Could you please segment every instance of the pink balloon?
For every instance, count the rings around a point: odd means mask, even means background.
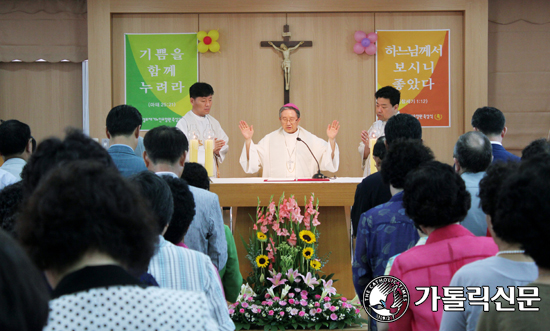
[[[369,46],[365,48],[365,53],[369,55],[374,55],[376,52],[376,46],[374,44],[370,44]]]
[[[372,43],[376,42],[377,40],[377,34],[373,32],[372,32],[368,34],[367,37],[371,42]]]
[[[367,37],[366,33],[362,31],[356,31],[354,35],[354,39],[358,42],[361,42],[361,40]]]
[[[353,50],[357,55],[362,54],[365,50],[365,49],[361,44],[361,42],[360,44],[359,42],[354,45]]]

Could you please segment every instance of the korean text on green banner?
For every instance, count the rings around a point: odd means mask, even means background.
[[[413,115],[420,121],[423,127],[450,127],[450,53],[449,38],[450,30],[378,30],[377,53],[377,87],[392,86],[401,91],[401,100],[399,106],[399,111]]]
[[[135,107],[139,110],[143,118],[142,130],[149,130],[158,126],[165,125],[174,127],[179,119],[190,109],[189,87],[198,80],[197,36],[195,32],[185,34],[125,34],[125,83],[126,103]]]

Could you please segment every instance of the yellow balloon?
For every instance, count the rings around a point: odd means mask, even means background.
[[[217,42],[213,41],[209,46],[209,50],[214,53],[218,52],[220,49],[220,44]]]
[[[209,46],[205,44],[205,43],[201,41],[198,45],[198,51],[201,53],[206,53],[208,51],[209,47]]]
[[[197,39],[202,42],[204,38],[204,37],[208,36],[207,35],[206,31],[199,31],[197,34]]]
[[[219,39],[219,34],[218,30],[211,30],[208,32],[208,36],[212,38],[213,41],[215,41]]]

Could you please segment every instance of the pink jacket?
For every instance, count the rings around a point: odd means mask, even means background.
[[[457,270],[466,264],[495,255],[499,251],[492,238],[475,236],[463,226],[456,224],[452,224],[436,230],[429,235],[425,245],[414,247],[404,252],[396,258],[391,270],[390,274],[402,280],[408,288],[410,295],[410,303],[407,312],[398,320],[389,324],[389,331],[405,331],[409,330],[418,331],[438,331],[443,313],[443,300],[437,300],[437,311],[432,312],[432,298],[431,291],[426,301],[416,307],[414,303],[420,300],[424,294],[424,290],[415,290],[418,286],[423,287],[438,286],[438,296],[444,297],[442,286],[449,286],[452,277]]]

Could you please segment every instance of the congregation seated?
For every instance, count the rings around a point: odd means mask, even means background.
[[[139,187],[139,191],[148,203],[153,213],[153,217],[156,221],[155,233],[159,237],[155,253],[151,259],[147,270],[156,280],[161,288],[204,292],[208,300],[207,311],[210,319],[216,322],[221,330],[234,330],[235,326],[229,315],[223,292],[216,269],[207,255],[193,250],[177,246],[165,240],[162,235],[167,229],[172,218],[174,202],[170,188],[166,181],[159,176],[151,172],[142,172],[129,178]]]
[[[239,261],[234,237],[230,228],[226,225],[224,225],[225,235],[227,243],[228,258],[225,267],[219,271],[220,278],[221,278],[226,300],[230,302],[235,302],[240,292],[243,279],[239,266]],[[181,178],[186,180],[190,185],[204,189],[209,191],[210,181],[207,171],[200,163],[186,163]]]
[[[187,162],[184,168],[182,173],[181,178],[185,180],[189,185],[206,190],[210,190],[210,179],[208,176],[207,170],[201,164],[193,162]]]
[[[49,138],[44,140],[37,146],[36,150],[31,156],[22,173],[23,191],[23,199],[30,196],[43,178],[47,177],[48,173],[57,168],[64,168],[67,163],[77,160],[93,160],[100,163],[106,168],[118,169],[107,151],[100,145],[92,139],[84,134],[79,130],[69,128],[64,139],[54,138]]]
[[[535,293],[536,299],[530,302],[519,298],[525,296],[517,287],[511,294],[511,301],[505,300],[501,297],[495,302],[490,302],[489,310],[481,313],[476,330],[546,330],[550,321],[549,315],[544,313],[550,308],[550,259],[548,253],[550,249],[550,242],[548,238],[550,231],[550,206],[547,202],[550,198],[550,155],[542,154],[521,162],[519,169],[506,179],[496,197],[496,205],[494,218],[492,222],[495,233],[509,235],[501,239],[519,243],[519,248],[534,260],[538,268],[538,277],[532,282],[526,285],[535,287],[523,293]],[[502,309],[510,309],[513,311],[502,311]]]
[[[361,183],[357,185],[353,204],[350,215],[354,230],[354,235],[357,235],[358,222],[362,214],[372,208],[381,204],[388,202],[392,196],[389,185],[383,181],[380,172],[376,172],[363,179]],[[389,118],[384,127],[384,132],[387,148],[389,148],[394,140],[401,138],[422,140],[422,128],[418,119],[411,115],[407,114],[398,114]]]
[[[0,274],[0,287],[2,291],[0,298],[0,330],[5,331],[42,331],[47,322],[49,310],[48,306],[49,296],[48,289],[45,281],[39,271],[20,246],[9,234],[0,229]]]
[[[479,194],[482,209],[488,216],[488,228],[499,250],[496,256],[473,262],[462,267],[456,272],[451,281],[450,286],[459,286],[463,288],[470,286],[488,286],[489,298],[493,297],[497,292],[497,285],[506,288],[510,286],[524,286],[537,278],[538,270],[532,259],[521,251],[521,246],[518,241],[518,237],[525,229],[517,219],[508,219],[496,220],[495,216],[498,194],[506,180],[517,171],[519,164],[515,162],[499,162],[490,166],[487,170],[486,176],[481,180]],[[471,305],[469,298],[465,294],[464,311],[445,311],[442,318],[440,331],[474,331],[483,308],[481,305]]]
[[[0,125],[0,155],[3,159],[4,163],[0,166],[0,170],[5,171],[12,175],[16,179],[13,182],[21,180],[21,173],[29,158],[33,150],[33,139],[31,135],[31,130],[28,125],[17,120],[9,120],[7,121],[3,121]],[[5,174],[2,174],[2,181],[6,181]]]
[[[155,219],[138,193],[136,187],[124,180],[116,169],[92,160],[67,162],[60,166],[54,167],[46,177],[42,179],[28,200],[16,226],[20,241],[35,264],[44,272],[53,290],[48,323],[44,330],[93,330],[102,329],[181,330],[216,330],[217,326],[208,313],[208,302],[206,296],[201,292],[179,291],[154,287],[145,287],[126,270],[145,268],[154,252],[158,238]]]
[[[189,187],[195,202],[195,215],[184,240],[185,244],[190,248],[208,255],[216,268],[220,271],[225,266],[227,259],[227,243],[224,233],[222,215],[218,196],[214,193],[191,186]],[[144,139],[145,150],[144,154],[145,164],[149,170],[158,174],[180,178],[185,166],[185,161],[189,145],[186,137],[182,131],[176,128],[164,126],[160,126],[148,131]]]
[[[190,192],[189,187],[185,181],[171,176],[164,175],[160,177],[165,180],[171,190],[174,209],[169,225],[163,235],[166,240],[177,246],[188,248],[183,242],[184,238],[195,215],[195,208],[196,208],[192,193]]]
[[[527,160],[541,154],[550,154],[550,142],[546,139],[545,138],[541,138],[533,141],[527,146],[522,150],[522,154],[521,159],[523,161]]]
[[[420,238],[413,221],[405,214],[403,204],[403,184],[408,173],[424,163],[433,160],[433,152],[419,140],[407,139],[409,140],[398,139],[392,143],[383,162],[381,175],[385,182],[389,183],[393,195],[389,202],[377,206],[362,214],[360,219],[355,252],[352,268],[355,290],[358,296],[362,297],[365,289],[371,280],[383,275],[389,258],[414,246]],[[370,330],[376,330],[375,321],[371,319]]]
[[[498,249],[491,238],[474,236],[471,232],[459,224],[467,214],[470,204],[470,195],[467,191],[464,182],[451,166],[435,161],[429,161],[408,174],[404,187],[403,203],[406,213],[424,233],[429,234],[425,245],[412,247],[395,258],[390,274],[400,279],[410,290],[410,303],[421,302],[423,290],[413,290],[417,287],[437,287],[437,294],[444,297],[443,286],[449,286],[452,277],[457,270],[466,264],[495,255]],[[411,304],[401,318],[389,324],[389,330],[439,330],[443,309],[443,301],[437,300],[437,307],[432,307],[429,301],[419,305]]]
[[[134,107],[127,105],[120,105],[111,109],[106,119],[106,134],[109,139],[109,147],[108,151],[120,172],[124,177],[128,177],[139,172],[147,170],[143,158],[135,155],[134,152],[138,143],[139,134],[143,121],[140,112]]]
[[[13,237],[16,238],[15,228],[15,224],[17,217],[19,213],[20,205],[23,199],[23,183],[20,181],[13,184],[6,186],[4,189],[0,190],[0,216],[1,228]]]
[[[473,115],[471,120],[471,124],[475,131],[478,131],[487,136],[491,143],[493,159],[491,163],[499,162],[516,161],[520,161],[520,158],[506,150],[502,145],[503,139],[507,132],[506,122],[504,114],[499,109],[492,107],[481,107],[476,110]]]
[[[486,215],[480,207],[480,201],[478,196],[479,190],[479,183],[484,176],[486,168],[491,164],[493,157],[491,143],[483,133],[474,131],[470,131],[460,136],[455,145],[453,155],[455,169],[464,181],[468,192],[470,193],[471,199],[470,207],[466,216],[461,225],[477,236],[487,236],[487,230]]]

